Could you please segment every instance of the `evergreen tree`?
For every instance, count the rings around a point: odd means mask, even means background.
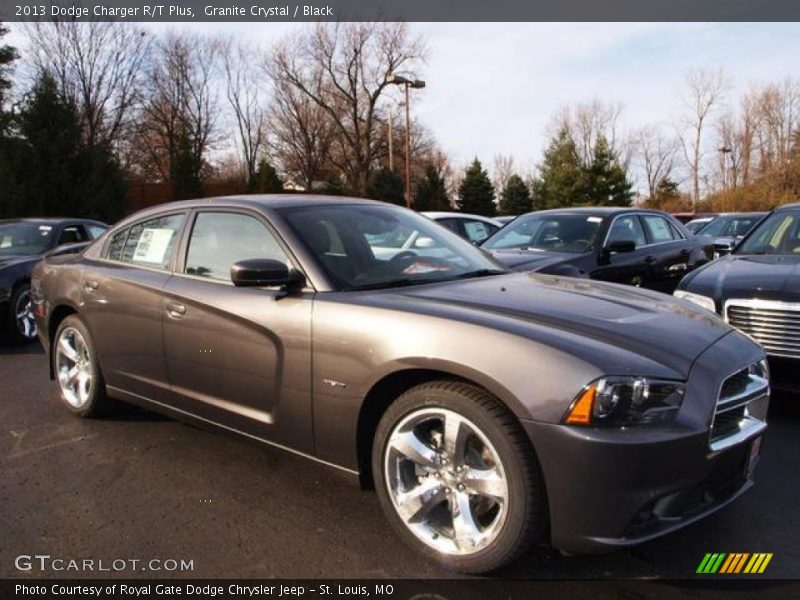
[[[284,193],[283,182],[274,167],[270,164],[265,157],[259,162],[255,177],[255,181],[252,191],[265,194]]]
[[[415,203],[414,208],[419,211],[448,211],[451,207],[447,192],[445,182],[434,165],[430,164],[425,168],[425,176],[418,184],[415,197]]]
[[[520,215],[531,211],[533,207],[531,197],[528,189],[521,177],[516,174],[512,174],[507,181],[505,186],[500,195],[499,208],[500,215]]]
[[[4,110],[6,98],[12,84],[10,77],[10,71],[13,63],[18,58],[17,49],[9,45],[0,43],[0,111]],[[8,34],[8,28],[0,21],[0,40]]]
[[[492,216],[496,215],[495,192],[487,172],[483,168],[479,160],[476,158],[467,169],[458,191],[458,207],[461,212],[486,216]]]
[[[369,180],[366,191],[369,198],[393,203],[399,205],[405,206],[404,187],[404,182],[399,176],[388,168],[384,167],[372,174]]]
[[[561,129],[551,141],[544,153],[544,158],[538,176],[533,183],[533,204],[539,209],[545,209],[583,205],[589,203],[586,191],[586,172],[580,160],[576,146],[566,129]]]
[[[633,197],[632,184],[628,181],[626,171],[613,152],[604,136],[600,136],[596,142],[593,152],[592,162],[588,167],[586,175],[586,194],[588,203],[601,206],[629,206]]]

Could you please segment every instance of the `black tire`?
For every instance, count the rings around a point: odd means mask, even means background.
[[[463,573],[486,573],[500,568],[513,561],[544,536],[546,529],[546,501],[541,471],[532,446],[516,418],[497,399],[479,387],[458,381],[441,380],[421,384],[405,392],[391,404],[379,423],[373,443],[372,467],[376,490],[382,507],[388,519],[403,540],[416,550],[447,569]],[[426,408],[449,410],[472,422],[492,444],[506,475],[508,498],[505,520],[490,544],[475,552],[465,555],[442,552],[425,543],[411,531],[394,506],[384,469],[384,459],[391,432],[407,417]]]
[[[60,324],[55,334],[51,357],[61,400],[70,412],[77,416],[84,418],[96,418],[109,414],[113,407],[113,402],[107,395],[105,384],[97,357],[93,339],[88,329],[79,316],[74,314],[66,317]],[[86,400],[78,406],[69,401],[59,380],[58,346],[65,332],[77,331],[85,342],[86,352],[86,367],[91,374],[92,382]]]
[[[7,327],[10,342],[15,345],[21,345],[31,343],[37,340],[35,324],[28,334],[20,328],[16,314],[25,308],[26,298],[29,302],[31,288],[30,284],[26,282],[17,285],[14,289],[11,296],[9,305]]]

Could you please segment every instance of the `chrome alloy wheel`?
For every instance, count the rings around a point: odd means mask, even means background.
[[[476,553],[491,543],[501,531],[508,509],[509,490],[507,480],[497,452],[489,440],[474,423],[455,412],[441,408],[426,408],[412,412],[401,420],[391,432],[383,457],[385,480],[393,506],[408,528],[424,543],[440,552],[451,555],[468,555]]]
[[[29,289],[20,294],[14,307],[15,320],[18,331],[23,336],[25,340],[31,340],[35,338],[37,334],[37,327],[35,317],[33,311],[33,298]]]
[[[82,334],[76,328],[68,327],[61,331],[56,344],[55,363],[58,381],[62,394],[67,402],[74,408],[82,408],[90,398],[94,379],[94,373],[87,344]]]

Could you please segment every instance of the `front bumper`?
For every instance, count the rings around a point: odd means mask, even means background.
[[[732,374],[764,357],[763,350],[740,334],[731,333],[705,351],[695,362],[687,382],[687,395],[674,423],[622,428],[583,427],[523,420],[523,425],[536,450],[544,477],[550,515],[552,545],[562,551],[577,554],[598,553],[639,544],[683,527],[712,513],[731,502],[753,485],[753,444],[759,444],[764,431],[768,396],[762,390],[752,404],[758,407],[759,419],[747,419],[747,426],[740,430],[733,428],[727,437],[712,439],[712,423],[724,423],[717,403],[723,383]]]
[[[748,472],[751,445],[759,435],[719,452],[710,452],[707,431],[701,434],[662,430],[616,432],[525,422],[524,426],[536,445],[545,479],[550,509],[552,546],[566,552],[581,554],[597,553],[638,544],[683,527],[725,506],[752,486],[752,472]]]

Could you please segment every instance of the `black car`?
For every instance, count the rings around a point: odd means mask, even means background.
[[[680,222],[664,212],[629,208],[602,207],[546,210],[520,216],[488,239],[482,246],[498,260],[513,270],[581,277],[633,285],[671,293],[685,273],[713,259],[714,248],[711,238],[691,235]]]
[[[768,353],[775,375],[776,384],[797,387],[798,378],[791,373],[800,358],[800,203],[779,207],[757,225],[731,253],[686,276],[675,291],[675,296],[689,300],[719,314],[732,325],[750,335],[762,344]]]
[[[695,233],[699,235],[706,235],[714,239],[715,250],[717,256],[723,256],[730,253],[737,243],[743,239],[758,223],[767,213],[763,212],[751,212],[747,213],[731,213],[719,215],[715,217],[698,229]]]
[[[31,306],[30,283],[31,271],[38,260],[49,252],[74,251],[80,248],[80,244],[96,239],[106,231],[107,225],[97,221],[78,219],[43,218],[39,219],[24,219],[0,220],[0,319],[5,321],[9,339],[16,344],[36,340],[36,326]]]

